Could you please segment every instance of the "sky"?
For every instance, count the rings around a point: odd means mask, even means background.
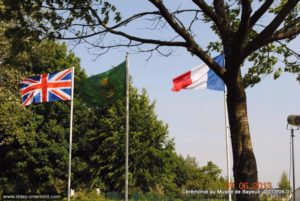
[[[188,90],[177,92],[171,92],[173,78],[202,63],[200,59],[192,55],[183,49],[177,49],[171,56],[165,57],[155,54],[148,60],[149,54],[142,53],[138,54],[129,52],[129,62],[130,74],[133,79],[133,85],[139,89],[145,88],[151,100],[156,102],[155,110],[159,118],[169,125],[169,136],[174,139],[176,152],[185,156],[189,155],[195,157],[200,166],[204,166],[208,161],[212,161],[222,169],[222,175],[226,177],[226,155],[225,132],[224,92],[205,90]],[[256,87],[246,89],[249,122],[254,152],[257,160],[259,182],[272,182],[272,187],[277,187],[282,171],[290,172],[290,132],[287,128],[287,117],[291,114],[300,114],[300,85],[295,75],[283,74],[278,80],[274,81],[272,76],[266,77]],[[89,53],[85,45],[79,45],[74,49],[69,42],[69,46],[81,60],[81,65],[89,75],[101,73],[124,61],[126,54],[125,49],[115,49],[97,58]],[[111,3],[116,3],[123,15],[142,10],[153,10],[151,6],[143,1],[131,0],[135,7],[130,7],[124,2],[112,0]],[[295,146],[296,186],[300,187],[300,131],[296,131],[294,140]],[[214,39],[214,36],[209,34],[208,26],[202,26],[198,35],[199,41],[205,46],[209,40]],[[146,29],[127,29],[132,33],[150,36]],[[299,53],[300,42],[299,38],[289,46]],[[189,5],[177,0],[178,5],[175,3],[169,6],[176,8],[179,4],[183,8]],[[171,30],[166,30],[153,36],[162,38]],[[231,170],[232,168],[232,155],[231,157]],[[214,52],[211,56],[217,56]]]

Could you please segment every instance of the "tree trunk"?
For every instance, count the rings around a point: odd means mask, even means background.
[[[250,190],[256,185],[258,180],[257,173],[257,169],[256,160],[253,151],[248,121],[247,108],[245,88],[244,88],[240,71],[239,71],[236,76],[227,83],[227,88],[228,92],[227,99],[228,112],[231,135],[233,155],[233,166],[235,190],[240,191],[240,194],[236,192],[236,201],[259,201],[259,194],[254,194],[250,195],[245,193]]]

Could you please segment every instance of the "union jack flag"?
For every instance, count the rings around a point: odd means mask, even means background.
[[[22,105],[27,106],[33,103],[41,103],[55,101],[59,100],[66,101],[71,100],[72,86],[72,69],[68,69],[55,73],[43,74],[36,76],[23,79],[20,84],[20,90],[22,97]]]

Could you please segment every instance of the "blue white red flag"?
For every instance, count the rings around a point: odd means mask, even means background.
[[[176,92],[181,90],[182,89],[208,89],[220,91],[224,91],[225,87],[224,83],[220,77],[215,73],[205,64],[202,64],[181,75],[173,79],[173,86],[172,90]],[[214,60],[220,67],[224,68],[224,62],[225,64],[224,55],[222,54],[214,58]]]
[[[39,76],[30,77],[23,79],[20,84],[20,90],[22,97],[22,105],[27,106],[33,103],[41,103],[55,101],[59,100],[66,101],[71,100],[72,78],[72,69],[67,69],[62,71],[54,73],[45,74],[37,75]]]

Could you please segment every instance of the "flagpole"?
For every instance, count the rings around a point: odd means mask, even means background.
[[[129,63],[128,52],[126,55],[126,119],[125,136],[126,140],[125,145],[125,201],[128,201],[128,167],[129,149]]]
[[[229,133],[228,131],[229,127],[228,122],[228,118],[227,101],[227,92],[225,88],[224,93],[224,101],[225,125],[225,131],[226,137],[225,135],[226,141],[226,148],[227,162],[227,166],[228,188],[228,195],[229,201],[231,201],[232,200],[231,195],[231,182],[230,165],[230,158],[229,141]]]
[[[71,187],[71,167],[72,149],[72,139],[73,121],[73,107],[74,89],[74,83],[75,71],[73,66],[72,69],[72,82],[71,101],[70,118],[70,126],[69,143],[69,156],[68,173],[68,199],[66,200],[70,201]]]

